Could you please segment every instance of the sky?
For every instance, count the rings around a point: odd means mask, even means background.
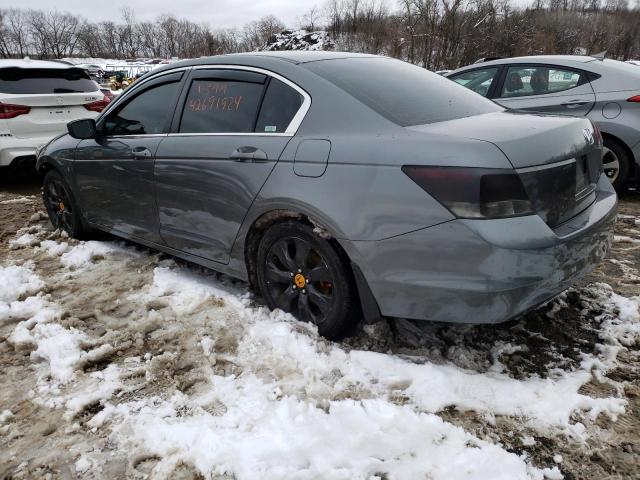
[[[130,7],[135,11],[137,20],[153,20],[161,14],[168,13],[180,18],[185,18],[200,23],[208,23],[211,27],[221,29],[241,26],[269,14],[275,15],[291,28],[298,27],[298,19],[315,5],[324,5],[324,0],[178,0],[135,0],[128,2],[116,1],[59,0],[53,4],[50,0],[9,0],[2,8],[15,8],[49,10],[53,8],[82,16],[92,21],[113,20],[121,20],[121,10],[125,5]]]

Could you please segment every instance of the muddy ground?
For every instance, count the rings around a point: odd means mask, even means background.
[[[215,365],[206,365],[190,345],[196,342],[193,332],[180,330],[180,317],[161,304],[134,306],[119,301],[123,294],[141,289],[151,281],[154,268],[171,261],[167,256],[143,248],[128,246],[135,254],[112,260],[107,256],[90,260],[109,263],[109,267],[72,273],[62,267],[59,259],[33,246],[9,246],[19,228],[24,233],[33,232],[40,241],[47,238],[73,246],[78,243],[51,232],[44,217],[37,182],[27,177],[19,180],[0,179],[0,265],[33,263],[34,272],[46,282],[45,291],[51,301],[62,308],[60,323],[66,328],[75,328],[87,334],[86,348],[110,346],[80,365],[78,376],[101,372],[112,363],[130,372],[123,388],[111,401],[115,403],[156,395],[164,399],[176,391],[189,395],[207,390],[206,373],[212,370],[227,376],[241,367],[224,361],[224,354],[235,351],[242,331],[241,319],[229,316],[227,325],[216,327],[213,349],[219,354]],[[508,375],[517,380],[535,375],[544,378],[559,369],[570,370],[577,367],[584,355],[595,354],[603,314],[613,314],[604,299],[607,289],[626,297],[640,296],[640,193],[631,192],[621,197],[615,242],[607,260],[577,287],[525,317],[497,326],[452,326],[396,320],[361,329],[339,346],[344,350],[361,349],[394,355],[419,363],[449,364],[480,372],[489,371],[498,359]],[[36,378],[38,370],[29,348],[18,348],[8,340],[16,323],[0,324],[0,411],[11,410],[12,417],[0,430],[0,479],[50,478],[148,478],[161,458],[123,449],[113,441],[109,431],[91,426],[90,421],[104,406],[102,401],[91,402],[70,416],[67,410],[34,399],[42,389]],[[586,441],[577,443],[561,432],[540,433],[527,426],[518,418],[506,415],[492,417],[453,406],[436,412],[442,419],[518,454],[527,453],[532,464],[540,467],[558,464],[565,479],[640,479],[640,351],[637,341],[617,350],[617,359],[605,375],[585,383],[579,392],[594,398],[617,397],[627,400],[625,412],[614,419],[602,413],[592,422],[581,419],[589,433]],[[197,468],[187,463],[177,463],[168,478],[204,478]],[[127,322],[135,315],[144,316],[147,310],[159,311],[158,316],[132,329]],[[145,373],[125,360],[152,355]],[[196,308],[195,316],[226,307],[214,301]],[[85,470],[77,465],[82,455],[100,468]],[[354,388],[350,394],[354,399],[366,398],[368,392]],[[206,407],[215,414],[226,406],[214,402]],[[244,284],[220,277],[221,282],[242,289]],[[167,356],[168,351],[182,352],[177,356]],[[406,401],[399,392],[397,404]],[[501,348],[512,344],[519,348]]]

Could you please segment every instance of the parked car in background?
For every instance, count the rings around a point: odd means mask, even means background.
[[[640,70],[634,65],[618,61],[587,56],[529,56],[527,57],[507,58],[473,64],[456,70],[446,76],[452,80],[510,109],[589,117],[601,131],[604,141],[603,160],[605,173],[618,191],[629,182],[640,182]]]
[[[101,79],[104,73],[103,69],[98,65],[92,64],[80,64],[76,65],[76,67],[84,69],[88,73],[91,78],[96,79]]]
[[[95,227],[251,282],[271,308],[278,308],[317,325],[321,334],[338,339],[362,313],[367,322],[384,316],[454,322],[491,323],[505,321],[559,293],[602,259],[611,243],[617,195],[601,170],[601,138],[588,119],[513,113],[436,74],[396,59],[345,52],[279,52],[228,55],[183,61],[152,71],[125,91],[97,118],[69,123],[69,133],[54,140],[39,153],[38,168],[44,173],[43,200],[53,225],[78,238]]]
[[[89,117],[96,117],[108,103],[98,86],[83,69],[57,62],[29,60],[0,60],[0,167],[12,165],[35,160],[36,149],[50,141],[53,137],[66,131],[66,124],[72,120]]]

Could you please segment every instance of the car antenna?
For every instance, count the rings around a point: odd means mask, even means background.
[[[599,53],[591,55],[590,56],[600,61],[602,61],[606,58],[607,50],[606,50]]]

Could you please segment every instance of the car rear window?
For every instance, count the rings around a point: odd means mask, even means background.
[[[350,58],[308,62],[303,66],[334,84],[392,122],[402,126],[408,126],[432,123],[503,110],[496,104],[452,81],[422,68],[395,59],[376,57],[372,58]]]
[[[61,69],[27,68],[12,67],[8,68],[0,69],[0,93],[13,94],[54,94],[75,93],[96,92],[98,88],[85,71],[77,68]]]
[[[259,114],[255,130],[257,132],[271,132],[280,133],[285,131],[302,104],[303,98],[301,94],[277,79],[272,78],[267,89]]]

